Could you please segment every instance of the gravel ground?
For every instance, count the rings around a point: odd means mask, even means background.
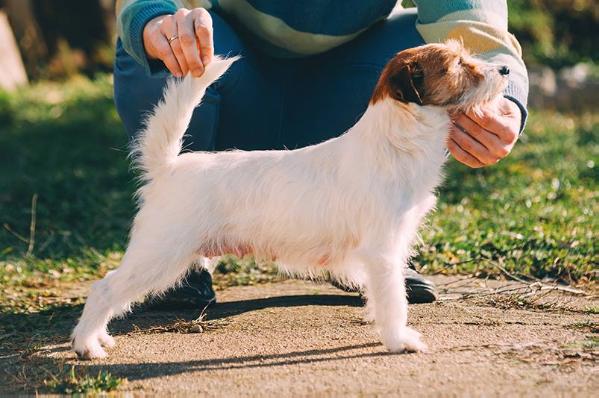
[[[442,300],[436,303],[410,306],[410,324],[422,333],[431,351],[424,354],[389,354],[379,343],[372,325],[362,322],[362,301],[357,295],[342,292],[330,286],[303,281],[291,281],[253,286],[229,288],[219,293],[219,304],[207,311],[207,322],[190,323],[198,313],[139,312],[110,325],[118,341],[107,359],[88,362],[76,360],[66,344],[49,345],[35,355],[46,360],[74,364],[94,374],[101,369],[128,380],[120,390],[149,394],[220,396],[362,396],[366,395],[445,396],[591,396],[599,390],[598,316],[591,308],[597,308],[597,297],[544,289],[540,285],[530,287],[519,283],[476,280],[472,278],[435,277],[443,293]]]
[[[137,313],[112,325],[118,343],[108,359],[89,362],[76,361],[64,344],[46,347],[43,355],[89,368],[91,374],[102,368],[128,380],[122,390],[155,394],[220,396],[299,395],[337,396],[341,395],[474,396],[524,395],[529,396],[591,396],[599,390],[597,315],[587,309],[597,305],[596,298],[558,291],[546,291],[515,283],[436,277],[442,292],[442,300],[436,303],[410,306],[410,323],[423,334],[430,350],[427,354],[390,354],[379,344],[372,325],[362,322],[361,298],[328,286],[302,281],[293,281],[228,289],[220,292],[218,305],[209,310],[206,322],[189,324],[198,313]]]

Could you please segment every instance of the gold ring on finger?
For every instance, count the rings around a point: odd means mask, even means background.
[[[178,35],[174,35],[172,36],[169,38],[168,39],[169,46],[174,40],[178,39]]]

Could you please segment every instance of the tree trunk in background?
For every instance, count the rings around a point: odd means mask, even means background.
[[[3,0],[1,3],[7,15],[19,48],[28,76],[37,76],[39,73],[39,68],[48,60],[48,52],[45,41],[36,20],[33,10],[32,2],[29,0]]]
[[[27,76],[21,59],[20,54],[7,17],[5,13],[0,11],[0,54],[3,54],[0,58],[0,88],[9,91],[16,89],[19,85],[27,84]]]
[[[105,24],[104,11],[99,0],[33,0],[34,10],[37,20],[47,44],[50,54],[55,54],[58,50],[60,40],[64,39],[70,47],[82,50],[87,57],[92,57],[98,45],[110,42],[110,35]]]
[[[100,0],[100,4],[103,10],[104,23],[109,34],[112,40],[116,43],[116,23],[115,8],[116,0]]]
[[[64,77],[81,72],[85,72],[91,74],[98,70],[110,71],[112,67],[113,49],[112,44],[114,25],[114,0],[0,0],[0,4],[8,15],[30,78],[47,78]]]

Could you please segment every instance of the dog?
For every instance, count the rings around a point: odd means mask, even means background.
[[[240,256],[252,253],[256,258],[276,261],[285,272],[314,276],[326,271],[339,280],[363,288],[367,299],[366,318],[374,321],[383,344],[392,352],[427,350],[418,333],[407,325],[407,305],[404,272],[419,225],[435,204],[435,190],[442,181],[442,167],[446,159],[446,142],[451,122],[448,111],[473,110],[496,103],[507,84],[507,67],[487,63],[470,55],[459,42],[452,41],[442,44],[431,44],[401,51],[389,61],[379,78],[366,111],[352,128],[343,135],[316,145],[294,150],[205,152],[181,153],[183,137],[196,106],[209,86],[227,71],[236,58],[217,58],[209,64],[201,77],[170,81],[165,88],[163,100],[156,106],[134,148],[135,163],[141,171],[143,185],[138,192],[139,210],[134,220],[127,249],[119,267],[93,285],[80,319],[72,334],[72,347],[81,359],[106,357],[105,348],[116,344],[106,330],[110,320],[129,311],[132,304],[161,293],[177,284],[194,264],[207,265],[210,259],[230,253]]]

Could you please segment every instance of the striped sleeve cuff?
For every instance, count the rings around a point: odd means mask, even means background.
[[[508,84],[508,86],[504,92],[504,97],[514,102],[519,108],[521,112],[521,119],[520,134],[524,130],[526,123],[528,115],[527,106],[528,90],[523,89],[522,86],[510,81]]]
[[[123,10],[120,16],[122,27],[121,38],[124,48],[144,69],[148,75],[157,74],[164,70],[162,63],[149,60],[145,52],[143,41],[143,30],[148,22],[152,19],[158,16],[168,14],[173,14],[177,11],[177,7],[175,3],[171,1],[149,1],[139,0],[132,3]]]

